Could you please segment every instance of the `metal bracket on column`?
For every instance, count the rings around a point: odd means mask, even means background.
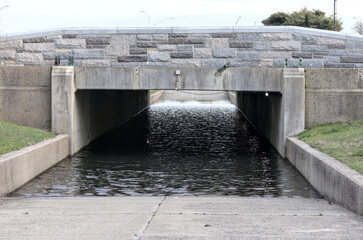
[[[286,58],[284,64],[284,68],[289,68],[290,66],[289,62],[289,58]]]
[[[73,56],[69,56],[68,65],[69,66],[74,66],[74,57]]]
[[[57,66],[61,65],[60,64],[60,58],[61,57],[57,56],[56,55],[54,65]]]
[[[223,72],[230,67],[230,62],[227,62],[227,63],[217,70],[214,74],[214,76],[218,77],[221,76],[222,72]]]
[[[301,58],[299,58],[299,61],[298,68],[303,68],[303,59]]]

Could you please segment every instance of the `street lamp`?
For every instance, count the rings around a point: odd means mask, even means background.
[[[241,18],[241,16],[239,16],[236,21],[233,27],[233,33],[234,31],[235,26],[239,23],[238,22]]]
[[[151,18],[144,10],[140,11],[145,14],[148,18],[149,22],[149,28],[151,24]]]
[[[165,19],[164,19],[160,21],[153,24],[153,26],[154,26],[160,23],[164,22],[168,20],[172,20],[175,18],[167,18]]]
[[[10,7],[9,5],[6,5],[2,7],[1,6],[0,11],[5,8]]]
[[[336,26],[336,17],[337,13],[336,8],[336,4],[337,0],[334,0],[334,24],[333,28],[335,32]]]

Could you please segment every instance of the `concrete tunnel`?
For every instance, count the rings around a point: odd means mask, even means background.
[[[285,156],[286,138],[302,132],[304,128],[305,106],[305,75],[303,69],[276,69],[242,68],[230,68],[219,75],[215,75],[215,69],[201,68],[166,68],[138,67],[134,68],[98,67],[53,67],[52,74],[52,91],[51,95],[52,101],[52,132],[68,134],[70,138],[69,147],[69,154],[73,155],[96,138],[149,106],[149,89],[172,90],[177,89],[182,90],[237,91],[237,106],[254,126],[265,136],[281,155]],[[267,91],[270,97],[264,96]]]

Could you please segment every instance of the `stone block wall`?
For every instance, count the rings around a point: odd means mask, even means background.
[[[363,37],[351,36],[330,31],[316,30],[298,27],[267,27],[245,28],[205,28],[197,29],[187,28],[177,29],[173,28],[119,29],[64,29],[48,32],[20,35],[8,36],[0,42],[0,57],[2,65],[54,65],[55,57],[59,56],[62,65],[67,65],[69,56],[74,56],[76,66],[94,66],[105,67],[116,66],[123,67],[146,66],[189,67],[218,68],[228,62],[234,67],[253,67],[280,68],[284,66],[285,59],[290,58],[290,67],[297,67],[299,58],[303,58],[303,68],[363,68]]]

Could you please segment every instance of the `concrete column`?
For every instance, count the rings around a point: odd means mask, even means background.
[[[52,132],[59,134],[67,134],[69,137],[69,153],[73,154],[75,151],[72,146],[73,146],[72,141],[73,129],[74,123],[73,116],[75,100],[75,90],[76,92],[74,81],[74,67],[56,66],[52,68],[51,93],[51,107],[52,111],[51,116],[51,128]]]
[[[280,143],[278,146],[278,150],[282,156],[285,156],[286,150],[286,141],[288,137],[296,135],[304,131],[305,123],[305,74],[303,69],[295,68],[297,69],[284,69],[283,73],[283,77],[281,85],[282,87],[282,104],[281,106],[283,114],[281,115],[280,120],[283,125],[283,132],[280,137]]]

